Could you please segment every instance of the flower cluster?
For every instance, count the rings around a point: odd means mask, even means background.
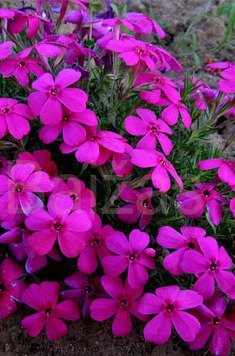
[[[94,15],[92,0],[71,0],[76,9],[69,13],[69,1],[47,1],[39,0],[36,12],[32,7],[23,10],[0,9],[1,34],[5,41],[0,44],[0,71],[4,90],[0,99],[0,148],[4,149],[0,157],[0,243],[4,250],[0,268],[0,319],[9,317],[21,302],[35,311],[24,317],[21,324],[31,337],[37,337],[44,329],[48,339],[53,341],[69,332],[65,320],[73,321],[89,316],[97,322],[112,318],[112,331],[115,336],[125,336],[132,331],[132,317],[147,322],[143,331],[146,341],[162,344],[168,341],[173,330],[194,350],[201,349],[208,341],[211,354],[228,356],[235,336],[235,322],[231,311],[235,302],[235,283],[230,236],[226,242],[225,234],[232,234],[235,214],[235,160],[216,153],[200,143],[201,136],[208,134],[208,127],[215,126],[221,116],[234,117],[235,64],[225,62],[209,64],[207,70],[222,77],[214,88],[193,76],[184,78],[181,64],[162,46],[148,42],[145,35],[153,34],[160,41],[167,35],[155,20],[144,14],[128,12],[115,16],[111,2],[107,0],[107,12]],[[72,33],[61,34],[60,25],[68,23]],[[55,24],[54,2],[59,13]],[[31,274],[31,284],[26,283],[28,274]]]

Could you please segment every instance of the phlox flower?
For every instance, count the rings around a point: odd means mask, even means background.
[[[127,203],[129,203],[117,209],[117,214],[120,220],[129,224],[133,224],[139,220],[139,228],[142,230],[146,228],[149,224],[154,213],[154,209],[151,201],[153,194],[153,192],[151,188],[134,189],[128,186],[127,184],[123,183],[119,189],[119,197]]]
[[[8,133],[16,139],[19,140],[29,133],[30,127],[28,120],[34,119],[32,113],[28,105],[20,103],[17,100],[9,98],[0,98],[0,139],[4,137]]]
[[[154,187],[158,189],[164,193],[170,190],[171,184],[169,174],[174,178],[181,189],[183,189],[183,183],[170,161],[167,160],[164,155],[157,151],[151,151],[140,149],[133,149],[131,153],[131,160],[134,165],[141,168],[145,168],[154,167],[151,174],[151,177]]]
[[[195,308],[201,305],[204,299],[196,292],[188,290],[182,290],[182,292],[178,286],[173,285],[173,286],[162,287],[155,290],[155,294],[147,293],[141,298],[138,309],[143,314],[158,314],[147,323],[144,329],[144,336],[146,341],[155,343],[156,344],[165,344],[169,339],[172,332],[172,327],[173,325],[177,333],[184,341],[189,342],[193,341],[196,337],[201,329],[200,324],[197,318],[185,310]]]
[[[79,210],[79,209],[83,210],[92,215],[92,208],[94,208],[96,204],[96,201],[95,196],[92,190],[87,188],[84,182],[75,177],[69,177],[66,182],[63,179],[59,178],[54,179],[54,187],[52,193],[59,193],[64,195],[68,195],[73,201],[73,210]]]
[[[222,181],[227,184],[231,187],[235,187],[235,160],[231,160],[223,158],[211,158],[198,162],[198,167],[202,170],[209,170],[218,168],[217,174],[221,181]]]
[[[166,107],[162,112],[162,117],[165,122],[169,125],[175,125],[177,122],[180,115],[181,118],[183,123],[186,128],[190,128],[192,124],[192,120],[188,109],[185,104],[184,104],[180,102],[176,102],[178,103],[173,103]]]
[[[25,286],[23,282],[19,280],[24,274],[22,267],[17,264],[10,258],[6,258],[1,262],[0,267],[0,320],[7,317],[14,313],[17,308],[17,304],[16,301],[21,301],[21,295]]]
[[[14,10],[14,17],[12,21],[8,23],[8,30],[10,34],[17,34],[23,31],[27,25],[27,35],[29,39],[31,39],[35,37],[39,30],[41,21],[45,22],[49,21],[37,15],[16,10]]]
[[[230,209],[234,218],[235,218],[235,198],[233,198],[232,200],[231,198],[230,205]]]
[[[133,169],[133,164],[131,163],[130,154],[132,150],[132,147],[127,143],[125,143],[125,151],[126,152],[122,153],[113,152],[112,159],[112,168],[117,177],[121,177],[125,175],[129,175],[132,173]]]
[[[136,148],[144,149],[155,150],[158,141],[165,155],[169,155],[173,148],[173,144],[167,136],[166,134],[172,134],[172,131],[166,123],[162,120],[157,118],[154,112],[148,109],[138,108],[137,107],[136,111],[140,118],[133,116],[129,116],[125,119],[124,124],[125,130],[130,134],[134,136],[144,136],[137,144]]]
[[[28,101],[29,105],[35,115],[39,115],[42,122],[46,125],[58,125],[62,119],[62,104],[71,111],[78,112],[84,112],[86,109],[86,103],[88,99],[87,94],[83,90],[76,88],[70,88],[69,86],[73,84],[79,80],[81,76],[81,73],[72,69],[65,69],[59,72],[54,82],[52,75],[48,73],[46,73],[32,83],[32,87],[38,91],[29,94]]]
[[[35,171],[41,171],[41,170],[45,172],[51,177],[56,177],[58,174],[58,169],[54,161],[51,160],[51,155],[50,151],[46,150],[36,150],[31,153],[26,151],[25,151],[18,155],[17,164],[21,164],[32,163],[35,165]]]
[[[12,53],[12,47],[16,46],[15,45],[14,42],[10,41],[7,41],[0,44],[0,60],[4,59],[11,55]]]
[[[222,80],[218,81],[218,83],[217,84],[220,90],[225,93],[234,93],[235,91],[235,65],[231,66],[231,67],[224,70],[220,72],[220,76],[222,77]]]
[[[177,200],[179,203],[179,209],[180,213],[191,219],[196,219],[202,216],[206,208],[208,209],[209,217],[211,221],[214,225],[219,225],[221,221],[222,217],[222,204],[225,204],[229,201],[225,198],[214,189],[216,187],[216,183],[198,183],[200,184],[195,184],[196,190],[192,191],[187,191],[177,196]]]
[[[73,274],[65,279],[64,283],[73,289],[62,290],[61,297],[65,299],[70,299],[75,300],[79,302],[81,306],[81,312],[83,317],[87,317],[90,313],[90,306],[94,299],[98,297],[103,297],[107,296],[107,295],[102,286],[100,277],[96,277],[92,275],[87,275],[78,271]]]
[[[190,250],[185,252],[182,258],[181,267],[184,272],[194,274],[199,277],[194,286],[194,290],[200,294],[206,299],[210,298],[213,294],[215,289],[215,281],[216,281],[221,291],[226,292],[235,280],[234,275],[230,272],[226,271],[232,267],[232,260],[226,251],[223,246],[219,248],[217,241],[211,237],[206,237],[208,238],[198,240],[199,245],[201,252],[194,250]]]
[[[104,164],[111,156],[113,152],[118,153],[125,153],[125,140],[119,134],[109,131],[101,131],[95,126],[91,127],[86,127],[86,140],[81,144],[77,146],[70,146],[64,143],[60,146],[63,153],[70,153],[76,151],[75,155],[77,160],[80,162],[89,164],[100,165]]]
[[[0,208],[2,216],[12,216],[16,214],[19,206],[25,215],[28,215],[34,209],[40,208],[44,205],[41,200],[35,193],[42,193],[49,192],[53,189],[53,184],[47,173],[40,171],[35,172],[35,168],[34,164],[29,163],[27,164],[17,164],[12,167],[9,173],[4,175],[0,175]]]
[[[42,74],[46,73],[45,72],[41,65],[42,64],[41,60],[34,58],[30,58],[27,53],[20,53],[15,56],[16,57],[6,59],[0,63],[0,74],[1,72],[4,77],[9,77],[14,76],[19,83],[24,87],[28,85],[30,80],[29,76],[32,72],[36,77],[40,77]]]
[[[113,233],[114,229],[110,225],[106,225],[102,226],[102,222],[100,217],[96,214],[93,218],[92,225],[91,229],[87,232],[81,234],[81,236],[85,242],[86,246],[84,250],[81,253],[78,258],[78,268],[81,272],[89,274],[94,272],[97,270],[99,261],[101,261],[101,264],[105,256],[109,255],[110,253],[106,245],[107,238]]]
[[[231,349],[231,340],[235,330],[235,321],[231,319],[228,311],[226,310],[228,306],[226,300],[223,295],[216,291],[211,298],[205,302],[205,306],[199,308],[195,311],[198,318],[201,324],[201,329],[199,333],[194,341],[190,343],[190,348],[193,350],[198,350],[204,347],[209,340],[209,350],[211,354],[216,355],[221,355],[226,356],[230,355]]]
[[[55,282],[42,282],[40,285],[32,284],[22,293],[22,299],[24,303],[36,311],[37,312],[24,318],[21,323],[22,327],[26,330],[29,336],[33,337],[37,337],[45,327],[46,336],[51,342],[67,334],[68,329],[64,321],[60,319],[74,321],[80,318],[80,312],[77,303],[71,300],[68,300],[58,303],[60,285]]]
[[[140,95],[141,99],[149,103],[157,106],[161,98],[167,98],[170,102],[177,103],[181,100],[181,96],[177,89],[177,85],[171,80],[162,74],[160,73],[139,73],[134,84],[134,86],[137,88],[147,85],[149,85],[149,91],[141,90]]]
[[[86,212],[82,210],[77,210],[72,212],[73,206],[73,201],[69,196],[58,194],[54,194],[50,196],[47,206],[48,208],[48,212],[44,209],[37,210],[28,216],[25,221],[27,228],[33,231],[28,240],[29,248],[39,255],[44,255],[49,253],[57,240],[62,253],[67,257],[75,257],[85,249],[85,242],[81,239],[80,233],[89,230],[91,227],[91,222]]]
[[[164,248],[177,250],[171,253],[170,253],[164,258],[163,263],[164,268],[172,274],[172,275],[177,276],[182,275],[184,272],[181,267],[181,263],[185,252],[189,250],[193,250],[200,251],[199,243],[198,240],[206,236],[206,232],[203,228],[197,227],[193,227],[184,226],[180,228],[181,233],[172,228],[168,226],[164,226],[159,229],[158,234],[156,238],[157,243]]]
[[[56,140],[62,131],[63,139],[65,143],[72,146],[76,146],[85,140],[86,136],[86,132],[84,128],[81,124],[89,126],[97,126],[98,122],[97,118],[94,112],[88,109],[83,112],[72,112],[65,108],[63,110],[61,122],[56,125],[51,126],[47,125],[42,128],[39,135],[41,140],[45,143],[48,144]]]
[[[149,278],[147,270],[148,269],[154,270],[155,266],[155,262],[154,260],[155,252],[152,248],[148,248],[150,242],[150,238],[148,234],[139,230],[135,229],[130,233],[129,238],[129,242],[126,236],[121,232],[114,232],[107,237],[106,242],[108,249],[112,252],[116,254],[111,256],[104,257],[101,262],[103,266],[104,270],[107,275],[113,276],[117,276],[124,272],[124,271],[128,270],[127,281],[132,288],[139,288],[147,283]]]
[[[137,311],[138,305],[138,300],[141,295],[143,290],[142,288],[134,289],[129,286],[126,281],[124,285],[119,277],[113,277],[105,276],[101,278],[101,282],[104,289],[111,298],[101,298],[95,299],[92,303],[90,307],[90,312],[91,318],[97,321],[103,321],[115,316],[112,326],[112,331],[115,336],[125,336],[129,334],[132,330],[132,326],[131,315],[143,320],[143,315]]]

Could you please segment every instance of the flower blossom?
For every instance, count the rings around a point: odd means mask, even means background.
[[[101,262],[103,266],[104,270],[107,275],[114,276],[118,276],[126,270],[128,270],[127,281],[132,288],[139,288],[147,283],[149,277],[147,269],[151,269],[151,270],[155,268],[155,264],[154,260],[155,252],[152,248],[148,248],[150,242],[150,238],[148,234],[139,230],[135,229],[130,233],[129,238],[129,242],[126,236],[121,232],[114,232],[107,237],[106,244],[108,248],[111,252],[115,253],[117,255],[111,255],[103,258]]]
[[[148,226],[154,213],[154,209],[152,204],[151,199],[153,195],[153,192],[151,188],[133,189],[126,184],[124,182],[119,189],[119,197],[123,200],[128,203],[122,207],[117,210],[117,214],[119,219],[129,224],[133,224],[139,220],[139,227],[142,231],[147,226]]]
[[[90,312],[91,318],[97,321],[103,321],[109,319],[115,315],[114,320],[112,326],[112,331],[115,336],[125,336],[129,334],[132,330],[132,326],[131,315],[143,320],[145,318],[137,311],[138,305],[138,299],[142,293],[143,288],[136,289],[132,289],[126,281],[124,285],[119,277],[113,277],[105,276],[101,278],[101,282],[104,289],[108,294],[111,298],[98,298],[93,301],[90,307]]]
[[[217,84],[220,90],[225,93],[234,93],[235,91],[235,67],[234,65],[220,72],[220,76],[222,77],[222,80],[218,81],[218,83]]]
[[[45,327],[46,336],[50,341],[54,341],[59,338],[67,334],[68,328],[62,319],[74,321],[80,318],[80,312],[77,304],[73,300],[68,300],[58,303],[60,285],[55,282],[42,282],[40,285],[32,284],[23,292],[22,297],[23,302],[36,311],[36,313],[26,317],[22,320],[21,325],[31,337],[37,337]]]
[[[185,252],[182,258],[181,267],[184,272],[194,274],[199,277],[194,286],[194,290],[200,294],[206,299],[210,298],[213,294],[215,289],[215,281],[216,281],[220,290],[226,293],[235,281],[235,277],[232,273],[227,271],[232,267],[232,260],[226,251],[223,246],[219,247],[217,241],[211,237],[206,237],[208,238],[198,240],[199,245],[201,252],[194,250],[190,250]]]
[[[46,73],[32,83],[32,87],[38,91],[29,94],[28,101],[29,105],[35,115],[39,115],[42,122],[46,125],[58,125],[62,119],[62,104],[71,111],[78,112],[84,112],[86,109],[86,104],[88,99],[87,95],[83,90],[76,88],[70,88],[69,86],[73,84],[79,80],[81,76],[81,73],[72,69],[65,69],[59,72],[54,82],[52,75],[48,73]]]
[[[31,153],[26,151],[25,151],[18,155],[17,164],[21,164],[32,163],[35,165],[35,171],[43,171],[47,173],[50,177],[56,177],[58,174],[58,169],[54,161],[51,160],[51,155],[50,151],[46,150],[36,150]]]
[[[8,23],[8,30],[10,34],[17,34],[21,32],[25,29],[25,26],[27,26],[27,35],[29,39],[31,39],[35,37],[39,30],[41,21],[45,22],[49,21],[37,15],[16,10],[14,10],[14,17],[12,21]]]
[[[196,190],[192,191],[187,191],[177,196],[177,200],[179,203],[179,212],[189,218],[194,219],[198,218],[202,216],[207,207],[209,213],[209,217],[211,221],[214,225],[219,225],[221,221],[222,217],[222,203],[226,204],[229,201],[225,198],[215,190],[216,183],[198,183],[200,184],[195,184]]]
[[[158,189],[164,193],[170,190],[171,184],[169,174],[174,178],[181,189],[183,189],[183,183],[170,161],[167,160],[164,155],[159,152],[155,151],[149,151],[141,149],[133,149],[131,153],[131,160],[134,165],[141,168],[145,168],[154,167],[151,174],[151,177],[154,187]]]
[[[12,47],[16,46],[15,45],[14,42],[10,41],[6,41],[0,44],[0,60],[1,60],[6,58],[12,54]]]
[[[173,325],[179,336],[186,342],[193,342],[201,329],[200,324],[197,318],[185,310],[195,308],[201,305],[204,299],[196,292],[188,290],[181,291],[178,286],[173,285],[173,286],[162,287],[156,289],[155,294],[151,293],[146,293],[140,300],[138,309],[140,313],[148,315],[151,314],[158,314],[147,323],[144,329],[144,334],[145,340],[157,344],[163,344],[167,342],[171,335]]]
[[[73,200],[67,196],[59,194],[54,194],[50,196],[47,207],[48,207],[48,212],[44,209],[37,210],[37,211],[30,214],[26,219],[25,223],[28,229],[34,231],[29,237],[28,241],[29,247],[39,255],[44,255],[49,253],[52,249],[57,239],[62,253],[67,257],[74,258],[85,249],[85,241],[81,238],[80,233],[89,230],[91,227],[91,221],[85,211],[81,210],[72,211],[73,207]]]
[[[175,103],[173,103],[169,105],[164,109],[162,113],[162,117],[168,125],[175,125],[177,122],[180,114],[183,123],[186,128],[190,128],[192,124],[192,120],[188,109],[183,103],[179,102]]]
[[[138,142],[136,147],[142,149],[156,150],[156,144],[158,141],[165,155],[169,155],[173,148],[173,144],[167,136],[166,134],[172,134],[172,130],[168,126],[163,120],[157,118],[154,112],[148,109],[137,108],[136,111],[140,118],[133,116],[129,116],[125,119],[124,124],[125,130],[130,134],[134,136],[143,136],[143,138]]]
[[[163,263],[164,268],[172,274],[172,275],[177,276],[182,275],[184,272],[181,267],[182,258],[187,250],[193,250],[200,251],[200,248],[198,240],[205,237],[206,231],[199,227],[193,227],[184,226],[180,228],[181,234],[174,229],[168,226],[164,226],[159,229],[156,239],[157,242],[161,247],[169,249],[173,249],[177,250],[171,253],[170,253],[164,258]]]

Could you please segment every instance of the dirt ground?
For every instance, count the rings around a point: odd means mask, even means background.
[[[83,321],[79,321],[70,325],[70,333],[62,339],[54,343],[49,343],[43,335],[36,339],[30,339],[20,327],[20,321],[24,315],[28,313],[25,308],[6,320],[0,321],[0,355],[21,355],[25,356],[32,355],[65,355],[69,356],[78,355],[91,355],[104,356],[109,355],[124,356],[128,355],[179,356],[195,356],[205,355],[205,352],[195,354],[188,350],[187,346],[181,344],[178,340],[173,338],[171,342],[164,346],[156,346],[145,343],[142,334],[142,325],[138,323],[135,324],[134,330],[131,335],[125,338],[119,338],[113,337],[110,326],[110,322],[100,323],[94,322],[90,320]],[[196,48],[201,65],[203,65],[208,55],[212,56],[215,60],[234,60],[235,56],[235,47],[229,45],[221,51],[216,51],[212,50],[223,40],[226,30],[226,19],[212,16],[217,7],[230,1],[222,0],[213,0],[209,1],[201,0],[133,0],[129,1],[117,0],[116,1],[120,7],[127,3],[129,9],[136,11],[149,11],[150,8],[159,23],[165,26],[167,33],[167,43],[171,51],[182,61],[185,66],[189,65],[192,66],[193,57],[187,54],[191,52],[192,36],[196,37]],[[22,2],[19,0],[0,0],[0,7],[20,7]],[[214,142],[220,142],[221,148],[224,143],[223,136],[213,137]],[[27,0],[26,5],[34,5],[34,0]],[[230,151],[231,155],[235,156],[235,148],[234,145]]]

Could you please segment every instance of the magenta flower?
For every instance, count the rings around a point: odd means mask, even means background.
[[[175,125],[177,122],[180,114],[183,123],[186,128],[190,128],[192,124],[192,120],[188,109],[183,103],[179,102],[178,103],[174,103],[165,108],[162,113],[162,117],[166,122],[169,125]]]
[[[125,153],[125,141],[121,136],[116,133],[109,131],[99,131],[97,127],[93,126],[94,127],[86,127],[86,138],[85,142],[77,146],[71,146],[64,144],[61,145],[61,149],[63,153],[70,153],[76,151],[75,155],[77,160],[84,163],[98,165],[103,165],[111,156],[113,152],[118,153]]]
[[[70,111],[64,107],[63,111],[62,118],[61,122],[57,125],[50,126],[48,125],[43,127],[40,132],[40,138],[44,143],[48,144],[56,140],[62,131],[62,133],[64,142],[69,145],[74,146],[78,145],[83,142],[86,138],[86,132],[84,128],[81,124],[84,124],[88,126],[97,126],[98,122],[97,118],[94,112],[90,110],[86,110],[80,113]]]
[[[28,101],[29,105],[35,115],[36,116],[40,116],[41,121],[46,125],[58,125],[62,119],[62,104],[68,109],[75,112],[84,112],[86,109],[86,104],[88,99],[87,95],[83,90],[76,88],[70,88],[69,86],[73,84],[79,80],[81,76],[81,73],[72,69],[64,69],[59,73],[54,82],[52,75],[48,73],[46,73],[32,83],[32,87],[38,91],[29,94]]]
[[[130,158],[130,154],[132,150],[132,148],[127,142],[125,145],[125,152],[123,153],[116,153],[114,152],[112,156],[112,168],[115,174],[119,177],[121,177],[125,175],[129,175],[132,173],[133,169],[133,165],[131,162]]]
[[[148,226],[154,213],[154,209],[151,201],[153,194],[152,188],[143,188],[138,190],[130,187],[124,183],[119,187],[119,197],[123,200],[128,203],[122,207],[117,210],[117,214],[120,220],[129,224],[133,224],[139,220],[139,227],[142,231],[147,226]]]
[[[73,289],[65,290],[61,292],[61,297],[65,299],[71,299],[80,302],[81,306],[81,310],[83,317],[87,317],[90,313],[90,306],[94,299],[98,297],[106,297],[107,295],[103,288],[101,284],[101,278],[93,276],[84,274],[78,271],[72,275],[65,279],[65,283]]]
[[[226,204],[229,201],[225,198],[215,190],[216,183],[201,183],[195,184],[196,190],[194,191],[187,191],[177,196],[177,200],[179,203],[179,209],[180,213],[191,219],[196,219],[202,216],[207,207],[209,213],[209,217],[211,221],[214,225],[219,225],[221,221],[222,217],[222,203]]]
[[[230,209],[234,218],[235,218],[235,198],[233,198],[232,200],[231,198],[230,205]]]
[[[91,317],[92,318],[97,321],[103,321],[115,316],[112,326],[112,331],[115,336],[125,336],[129,334],[132,330],[132,326],[131,315],[133,315],[139,319],[144,319],[142,314],[138,312],[138,299],[142,293],[142,288],[138,289],[133,289],[129,286],[127,282],[124,285],[119,277],[113,277],[105,276],[101,278],[101,282],[104,289],[108,294],[112,298],[99,298],[94,300],[90,307]]]
[[[166,134],[172,134],[172,131],[166,123],[162,120],[157,118],[154,112],[148,109],[137,108],[136,111],[140,118],[133,116],[129,116],[125,119],[124,124],[125,130],[130,134],[134,136],[144,136],[137,144],[137,148],[144,149],[155,150],[157,141],[158,141],[165,155],[169,155],[172,151],[173,147],[172,143]]]
[[[32,284],[23,292],[22,297],[23,302],[36,311],[36,313],[26,317],[22,320],[21,325],[31,337],[37,337],[41,332],[44,327],[45,327],[46,336],[51,342],[67,334],[68,328],[62,319],[74,321],[80,318],[80,312],[78,306],[74,301],[68,300],[58,303],[60,285],[55,282],[42,282],[40,285]]]
[[[12,54],[12,47],[16,46],[15,45],[15,43],[11,41],[7,41],[0,44],[0,60],[1,60],[6,58]]]
[[[0,64],[0,74],[1,72],[4,77],[7,77],[14,76],[19,83],[24,87],[28,85],[30,80],[29,76],[32,72],[35,76],[39,77],[46,72],[44,70],[41,66],[42,62],[38,59],[28,57],[28,53],[20,53],[15,56],[16,57],[6,59],[2,62]]]
[[[45,209],[41,209],[29,215],[26,219],[25,223],[28,229],[35,231],[28,239],[29,248],[39,255],[45,255],[51,251],[57,239],[62,253],[67,257],[74,258],[85,249],[85,241],[80,237],[81,232],[88,231],[91,227],[91,222],[86,212],[81,210],[72,211],[73,207],[73,200],[67,196],[59,194],[54,194],[50,196],[47,207],[48,207],[48,213]]]
[[[164,258],[163,263],[164,268],[172,274],[172,275],[177,276],[182,275],[184,272],[181,267],[182,258],[187,250],[193,250],[200,251],[199,239],[204,238],[206,234],[205,230],[199,227],[192,227],[184,226],[180,228],[181,234],[174,229],[168,226],[160,227],[158,234],[156,238],[157,243],[164,248],[171,249],[177,250],[169,254]]]
[[[183,183],[170,161],[167,160],[164,155],[157,151],[154,152],[141,149],[134,149],[131,153],[131,160],[134,165],[141,168],[145,168],[154,167],[152,172],[151,177],[154,187],[158,189],[164,193],[170,190],[171,184],[169,174],[174,178],[181,189],[183,189]]]
[[[77,178],[73,177],[70,177],[66,182],[62,179],[61,178],[57,178],[53,181],[55,186],[52,192],[55,193],[59,193],[64,195],[68,195],[73,201],[73,210],[83,210],[92,215],[94,214],[92,208],[94,208],[96,204],[96,200],[93,191],[87,188],[86,189],[85,183]]]
[[[219,81],[218,82],[217,84],[220,90],[225,93],[234,93],[235,91],[235,65],[234,65],[229,68],[226,69],[221,72],[220,71],[220,75],[223,79]]]
[[[231,160],[223,158],[212,158],[205,160],[201,161],[197,164],[200,169],[203,170],[209,170],[218,168],[218,173],[217,171],[218,176],[221,180],[222,181],[232,187],[235,186],[235,160]]]
[[[226,310],[228,306],[226,300],[222,294],[216,292],[211,298],[205,302],[205,306],[199,307],[196,313],[201,323],[201,329],[199,333],[194,341],[190,343],[190,348],[193,350],[198,350],[204,347],[207,342],[210,342],[209,346],[209,350],[211,354],[216,355],[221,355],[226,356],[230,355],[231,349],[231,340],[235,330],[235,323],[234,319],[230,318],[229,314]]]
[[[81,235],[86,245],[85,249],[83,250],[78,258],[78,267],[81,272],[89,274],[95,272],[98,267],[98,261],[102,262],[104,257],[110,254],[110,253],[106,245],[107,238],[114,232],[113,228],[109,225],[102,226],[102,222],[99,216],[97,214],[93,217],[92,226],[89,231],[82,234]]]
[[[19,140],[29,133],[30,127],[28,120],[30,120],[33,118],[32,113],[29,108],[28,105],[19,103],[17,100],[8,98],[0,98],[0,139],[4,137],[8,133],[16,139]]]
[[[32,210],[40,208],[43,206],[41,199],[33,193],[42,193],[49,192],[53,189],[53,184],[49,177],[47,173],[40,171],[34,172],[35,168],[34,164],[27,163],[29,164],[15,164],[7,175],[0,175],[0,208],[2,216],[11,216],[16,214],[19,206],[22,210],[25,215],[28,215]]]
[[[12,260],[8,258],[5,258],[0,265],[0,320],[7,317],[14,313],[17,308],[17,305],[16,301],[21,301],[21,295],[25,286],[23,282],[18,280],[23,276],[24,272],[21,266],[17,264]]]
[[[218,286],[222,291],[226,293],[231,286],[235,279],[234,275],[230,272],[226,271],[232,267],[232,260],[227,253],[224,247],[219,247],[217,241],[211,237],[206,237],[208,238],[198,240],[199,245],[201,252],[196,251],[194,250],[186,251],[183,256],[182,259],[181,267],[184,272],[194,274],[199,277],[197,281],[194,285],[194,290],[200,294],[206,299],[210,298],[213,294],[215,289],[215,281],[217,282]]]
[[[35,37],[39,30],[40,25],[41,21],[46,22],[48,22],[48,20],[42,18],[37,15],[16,10],[14,10],[15,15],[13,19],[8,25],[8,31],[12,34],[17,34],[23,31],[27,25],[27,37],[31,39]]]
[[[56,177],[58,174],[58,169],[54,161],[51,160],[51,155],[50,151],[46,150],[36,150],[31,153],[26,151],[22,152],[18,157],[17,162],[17,164],[21,164],[32,163],[35,165],[35,171],[41,171],[41,170],[45,172],[51,177]]]
[[[162,287],[156,289],[155,294],[149,293],[145,294],[140,301],[138,309],[140,313],[149,315],[150,314],[158,314],[147,323],[144,329],[144,336],[146,341],[155,343],[156,344],[163,344],[167,342],[171,335],[173,325],[177,333],[184,341],[189,342],[194,341],[200,330],[200,324],[196,317],[184,310],[195,308],[199,306],[203,303],[203,298],[196,292],[188,290],[181,291],[179,287],[174,285],[172,286]]]
[[[148,274],[147,269],[153,270],[155,268],[155,264],[154,260],[155,252],[152,248],[148,248],[150,242],[150,238],[148,234],[139,230],[135,229],[130,233],[129,238],[129,242],[126,236],[121,232],[114,232],[109,236],[107,237],[106,244],[108,248],[111,252],[115,253],[117,255],[104,257],[101,262],[103,266],[105,273],[111,276],[118,276],[126,270],[128,270],[127,281],[132,288],[139,288],[147,283],[149,278]]]

